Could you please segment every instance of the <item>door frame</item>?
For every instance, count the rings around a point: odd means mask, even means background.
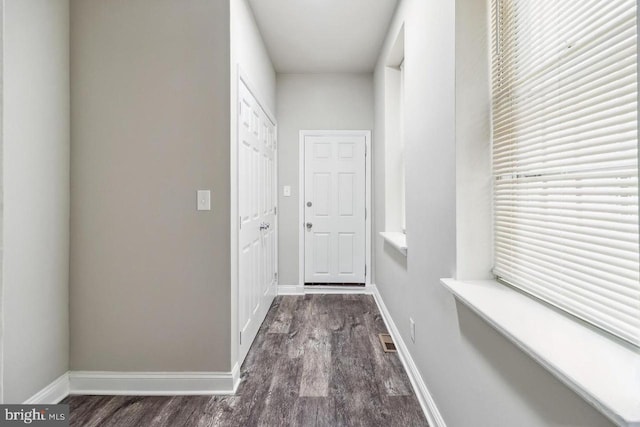
[[[304,218],[305,200],[305,138],[308,136],[365,136],[365,209],[366,214],[365,223],[365,287],[371,286],[372,244],[372,189],[371,189],[372,177],[371,130],[299,130],[299,137],[299,244],[299,284],[300,289],[304,289],[305,281],[305,222]]]
[[[274,228],[275,244],[274,258],[276,278],[274,288],[274,298],[278,293],[279,280],[278,267],[279,216],[278,207],[278,152],[279,146],[278,125],[276,117],[263,101],[248,76],[241,67],[239,63],[235,65],[236,75],[234,93],[232,97],[232,104],[231,113],[235,124],[230,143],[230,160],[231,190],[230,194],[231,208],[230,222],[231,236],[231,277],[232,341],[231,351],[232,369],[234,376],[234,388],[239,382],[239,370],[246,356],[240,357],[241,346],[240,339],[240,318],[241,312],[240,308],[239,269],[240,233],[239,210],[239,177],[240,169],[238,151],[240,123],[238,119],[240,86],[244,84],[263,110],[267,117],[274,124],[275,153],[274,172],[274,200],[276,211]]]

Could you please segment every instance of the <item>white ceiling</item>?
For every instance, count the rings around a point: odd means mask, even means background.
[[[277,72],[289,73],[346,72],[368,72],[373,70],[377,58],[398,0],[249,0],[262,35]]]

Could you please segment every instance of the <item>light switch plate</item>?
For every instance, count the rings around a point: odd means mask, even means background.
[[[207,211],[211,210],[211,191],[209,190],[198,190],[197,193],[197,210],[200,211]]]
[[[290,197],[291,195],[291,186],[287,185],[286,184],[283,188],[284,197]]]

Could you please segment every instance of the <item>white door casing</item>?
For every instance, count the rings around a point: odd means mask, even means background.
[[[239,360],[242,363],[276,294],[277,274],[276,243],[276,131],[275,124],[271,121],[245,83],[241,79],[238,88],[238,206],[239,217],[238,260],[238,292],[240,341]]]
[[[304,220],[302,232],[304,236],[304,283],[334,283],[357,284],[365,283],[366,247],[366,203],[367,199],[366,166],[367,134],[348,132],[341,133],[336,131],[321,135],[305,135],[303,139],[304,151],[304,195],[303,204]]]

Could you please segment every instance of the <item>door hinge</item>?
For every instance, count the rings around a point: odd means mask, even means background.
[[[365,263],[365,278],[367,275],[367,266]]]
[[[277,206],[275,206],[274,209],[274,215],[277,215]]]
[[[242,216],[240,216],[239,219],[239,228],[241,231],[242,227]]]
[[[278,277],[278,272],[275,272],[274,274],[274,278],[277,283]]]
[[[240,332],[240,336],[239,339],[241,345],[242,343],[242,332]]]
[[[367,219],[367,208],[365,208],[365,219]]]

